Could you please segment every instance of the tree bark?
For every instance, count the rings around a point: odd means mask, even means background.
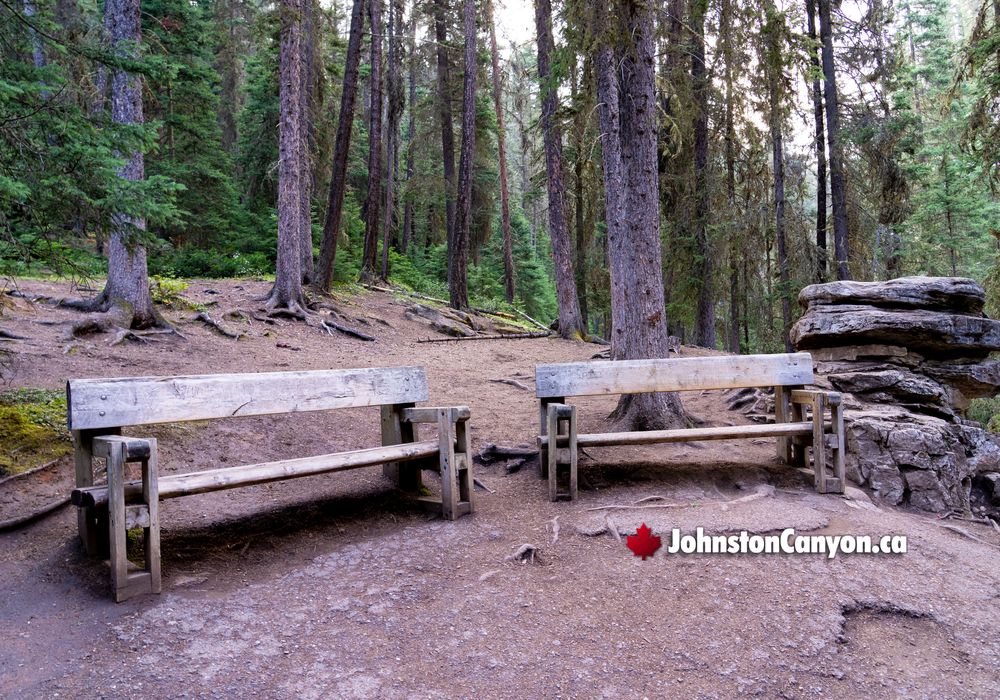
[[[709,187],[708,174],[708,81],[706,72],[704,31],[707,0],[692,0],[690,21],[692,30],[691,63],[692,86],[695,106],[694,142],[695,190],[695,237],[699,286],[696,318],[697,344],[703,347],[716,348],[713,253],[708,228]]]
[[[458,198],[452,245],[448,250],[452,273],[449,283],[450,305],[457,309],[468,309],[467,271],[470,237],[473,165],[475,146],[475,91],[477,66],[476,61],[476,13],[475,0],[463,0],[464,62],[462,140],[459,171]]]
[[[501,222],[503,241],[504,286],[507,303],[514,303],[515,289],[512,234],[510,221],[508,176],[506,156],[506,134],[502,95],[502,81],[500,69],[498,47],[496,38],[493,1],[488,0],[488,9],[492,73],[492,86],[497,125],[497,134],[501,207]]]
[[[146,228],[144,219],[119,211],[111,215],[111,233],[108,248],[108,276],[105,288],[96,301],[95,307],[105,311],[113,309],[124,310],[121,322],[133,328],[144,328],[160,324],[160,320],[153,306],[149,288],[145,246],[140,239]],[[119,59],[134,60],[139,58],[141,37],[140,0],[107,0],[105,7],[105,25],[108,29],[112,50]],[[144,123],[141,76],[129,73],[119,66],[112,71],[111,88],[111,121],[116,124],[139,125]],[[117,173],[124,180],[136,182],[144,179],[144,155],[140,149],[127,154],[127,161]]]
[[[315,277],[315,286],[324,291],[329,291],[332,282],[346,183],[346,169],[353,127],[365,9],[365,0],[354,0],[344,72],[343,88],[334,149],[332,172],[328,197],[326,216],[324,222],[319,262]]]
[[[452,115],[451,100],[450,64],[447,48],[447,31],[446,14],[448,10],[447,0],[434,0],[434,13],[436,46],[439,116],[441,131],[443,165],[445,185],[446,229],[447,250],[452,250],[455,224],[455,179],[454,127]],[[452,276],[452,257],[448,256],[448,280],[450,288]]]
[[[764,29],[766,43],[764,61],[767,74],[769,101],[769,126],[771,135],[775,224],[780,286],[779,292],[782,314],[782,340],[786,352],[793,352],[789,336],[791,321],[790,280],[784,220],[785,206],[782,117],[782,85],[784,81],[782,47],[782,24],[773,5],[769,3],[766,7],[767,18]]]
[[[369,127],[368,188],[365,206],[365,233],[360,278],[363,283],[371,283],[376,281],[376,262],[379,233],[382,191],[381,183],[382,161],[382,47],[381,0],[370,0],[369,9],[371,32],[370,114]]]
[[[551,58],[555,51],[552,30],[552,16],[550,0],[535,0],[535,10],[538,52],[538,76],[542,101],[541,117],[546,164],[549,217],[549,232],[553,252],[556,289],[559,312],[559,333],[564,338],[581,339],[585,332],[580,311],[572,260],[572,247],[566,224],[564,209],[564,184],[562,154],[562,133],[556,118],[557,106],[557,83],[551,67]]]
[[[850,279],[849,260],[849,240],[846,195],[839,129],[838,104],[838,93],[836,83],[830,0],[818,0],[822,46],[822,61],[825,84],[825,97],[827,132],[829,148],[829,163],[833,218],[834,248],[838,281]]]
[[[733,36],[733,0],[723,0],[720,15],[720,34],[719,39],[722,49],[724,64],[725,101],[724,130],[724,145],[726,169],[726,193],[731,217],[735,217],[737,209],[736,199],[735,156],[736,141],[735,126],[735,112]],[[742,248],[739,233],[740,226],[732,225],[728,232],[728,249],[730,281],[729,286],[729,323],[727,343],[729,352],[736,354],[740,353],[739,312],[739,263]]]
[[[302,283],[311,283],[314,273],[313,247],[311,218],[312,172],[312,157],[315,140],[315,131],[313,115],[314,58],[316,33],[316,26],[314,0],[302,0],[302,36],[301,41],[302,63],[300,71],[300,111],[302,122],[300,131],[302,159],[300,165],[302,171],[299,210],[299,224]]]
[[[807,31],[810,42],[810,64],[815,74],[811,84],[815,127],[815,145],[817,161],[817,205],[816,228],[817,259],[816,282],[820,283],[826,281],[827,269],[827,174],[826,143],[824,129],[823,89],[820,77],[821,69],[819,54],[821,50],[818,41],[815,23],[815,0],[806,0]]]
[[[653,51],[653,15],[649,6],[632,0],[617,0],[616,5],[624,24],[613,34],[604,2],[597,5],[595,23],[598,44],[596,60],[609,264],[611,283],[611,349],[614,360],[667,358],[667,337],[659,229],[659,209]],[[660,429],[688,423],[677,393],[625,395],[611,417],[627,430]],[[615,67],[620,66],[622,81],[620,90]],[[616,56],[612,48],[614,43],[622,52]]]
[[[389,0],[388,45],[387,78],[386,82],[387,92],[386,176],[384,220],[383,225],[383,246],[381,260],[381,278],[387,280],[389,276],[389,250],[395,239],[396,217],[396,179],[398,168],[399,144],[399,126],[404,106],[404,97],[402,84],[399,77],[399,44],[397,34],[402,9],[400,0]]]
[[[407,133],[406,168],[406,198],[404,208],[403,233],[401,247],[401,253],[406,254],[413,242],[415,223],[413,194],[412,190],[415,167],[416,105],[416,28],[417,24],[415,8],[411,11],[410,26],[408,76],[408,103],[409,107]]]
[[[301,201],[303,166],[303,121],[301,92],[302,86],[302,20],[303,0],[282,0],[279,81],[280,120],[279,129],[278,200],[277,204],[278,234],[275,282],[266,303],[269,312],[285,311],[298,315],[304,313],[301,279]]]

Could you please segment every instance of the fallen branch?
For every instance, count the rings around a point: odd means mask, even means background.
[[[514,313],[493,310],[477,307],[472,307],[468,310],[481,314],[489,315],[516,321],[519,316],[541,329],[545,330],[547,336],[550,328],[515,308]],[[364,285],[367,289],[384,293],[399,294],[440,304],[446,306],[450,305],[449,301],[410,291],[399,289],[392,289],[371,285]]]
[[[555,516],[552,520],[548,521],[547,528],[551,527],[552,535],[552,544],[557,543],[559,537],[560,527],[558,522],[559,516]]]
[[[216,321],[206,312],[200,312],[192,320],[201,322],[213,329],[217,332],[225,337],[237,340],[244,337],[245,333],[229,330]]]
[[[506,557],[507,561],[516,561],[522,563],[535,563],[537,557],[539,552],[538,548],[532,544],[526,543],[519,546],[514,553]]]
[[[510,385],[522,390],[527,391],[531,391],[530,387],[517,380],[500,378],[501,379],[490,379],[489,381],[493,383],[497,383]]]
[[[533,339],[549,337],[550,333],[519,333],[515,334],[498,334],[436,338],[421,339],[416,342],[421,343],[458,342],[460,341],[481,340],[502,340],[525,339]]]
[[[10,475],[0,479],[0,485],[23,478],[54,466],[60,462],[62,458],[58,458],[39,466],[28,470]]]
[[[943,523],[934,523],[944,529],[953,532],[978,543],[991,547],[1000,549],[1000,546],[986,541],[961,528],[956,526]]]
[[[512,461],[508,463],[505,467],[505,474],[510,475],[519,472],[522,467],[528,462],[528,458],[521,458]]]
[[[620,543],[622,540],[621,536],[617,529],[617,527],[612,521],[609,514],[605,513],[605,525],[609,533],[613,536],[616,541]]]
[[[621,510],[669,509],[673,508],[696,507],[703,504],[695,503],[674,503],[649,505],[649,501],[666,499],[662,496],[656,495],[643,498],[630,505],[615,504],[589,508],[582,512]],[[717,503],[722,510],[728,510],[729,506],[748,502],[771,496],[774,492],[774,487],[769,485],[762,485],[755,493],[733,500],[721,502],[705,502],[704,505]]]
[[[474,485],[492,494],[496,494],[496,491],[490,488],[483,482],[478,478],[474,478],[473,481]]]
[[[2,329],[0,329],[0,340],[28,340],[29,338],[25,336],[21,336]]]
[[[534,448],[517,446],[512,447],[504,446],[489,443],[483,447],[478,456],[479,461],[483,463],[488,463],[513,458],[523,458],[528,459],[538,455],[538,450]]]
[[[377,341],[375,337],[363,333],[357,330],[339,324],[329,319],[325,319],[321,321],[321,325],[327,330],[328,334],[333,335],[332,331],[335,330],[349,336],[357,338],[364,341],[371,342]]]
[[[540,322],[524,313],[519,310],[515,309],[515,312],[526,320],[540,328],[545,330],[548,334],[549,328]]]

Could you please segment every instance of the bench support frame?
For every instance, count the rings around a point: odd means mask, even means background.
[[[845,466],[845,435],[842,397],[839,393],[804,389],[799,386],[779,386],[775,387],[775,423],[804,423],[800,433],[777,437],[777,456],[782,462],[803,468],[807,467],[807,449],[811,450],[815,487],[819,493],[844,493],[846,483]],[[550,500],[576,499],[578,494],[578,428],[576,407],[564,403],[564,397],[545,397],[539,399],[540,423],[540,477],[548,479]],[[642,443],[669,442],[671,431],[645,432],[647,439]],[[569,491],[558,491],[558,476],[565,469],[569,472]],[[610,434],[595,435],[609,441],[597,444],[625,444],[611,441],[616,437]],[[719,439],[706,433],[701,439]],[[830,450],[831,459],[827,460],[826,449]],[[828,410],[831,420],[826,421]]]
[[[155,439],[142,440],[112,435],[104,435],[93,439],[93,456],[105,459],[107,463],[108,495],[108,533],[112,592],[116,602],[122,602],[139,595],[161,593],[160,550],[160,530],[158,514],[158,501],[157,443]],[[127,505],[125,497],[126,463],[141,463],[142,498],[139,503]],[[127,558],[127,537],[129,529],[143,528],[144,560],[142,569],[136,566]]]

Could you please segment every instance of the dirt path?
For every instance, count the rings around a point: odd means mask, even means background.
[[[116,605],[109,600],[106,570],[83,556],[75,539],[75,513],[68,509],[0,539],[0,695],[7,697],[257,697],[276,698],[731,697],[740,692],[765,697],[998,697],[1000,644],[1000,536],[973,523],[956,524],[988,544],[978,543],[919,514],[814,493],[802,476],[775,462],[768,440],[593,451],[582,463],[583,486],[578,503],[550,503],[532,467],[507,476],[502,463],[478,468],[477,474],[496,494],[477,491],[476,514],[451,524],[420,512],[389,488],[376,468],[163,502],[164,595]],[[352,306],[377,343],[325,336],[293,323],[253,324],[242,341],[225,340],[200,325],[180,324],[188,340],[109,347],[106,338],[95,338],[64,351],[61,328],[33,321],[73,317],[71,312],[19,306],[4,327],[34,339],[20,344],[15,385],[57,388],[69,377],[421,364],[428,368],[432,403],[469,403],[475,444],[532,442],[537,412],[531,393],[489,379],[516,378],[530,387],[534,363],[588,359],[595,347],[556,340],[418,344],[429,331],[402,316],[406,304],[374,293]],[[378,431],[375,411],[354,410],[270,419],[248,418],[148,431],[160,439],[162,470],[172,472],[375,445]],[[642,562],[606,530],[604,516],[586,508],[632,502],[652,494],[693,505],[676,510],[613,511],[611,529],[628,532],[643,520],[664,534],[672,527],[767,533],[791,526],[821,534],[906,534],[910,552],[889,557],[665,555]],[[264,284],[197,280],[187,296],[228,308],[251,308]],[[683,396],[689,410],[710,421],[739,423],[743,417],[726,411],[719,392]],[[607,400],[580,401],[584,424],[595,427],[613,405]],[[524,542],[540,547],[536,564],[508,563],[506,556]],[[724,506],[763,485],[777,487],[767,498]],[[66,286],[30,283],[33,292],[68,295]]]

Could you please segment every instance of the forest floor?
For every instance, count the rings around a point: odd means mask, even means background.
[[[507,476],[503,463],[476,467],[476,474],[495,494],[476,489],[475,514],[450,523],[422,511],[391,488],[377,467],[167,501],[161,504],[164,593],[115,605],[110,599],[107,567],[84,556],[76,536],[76,513],[68,506],[26,527],[0,534],[0,697],[316,698],[699,697],[999,697],[1000,689],[1000,536],[982,526],[874,504],[855,488],[848,497],[817,495],[803,474],[777,462],[772,440],[590,450],[581,463],[581,493],[577,502],[551,503],[533,465]],[[75,313],[20,301],[3,316],[4,329],[32,338],[5,346],[16,353],[12,386],[60,389],[68,378],[412,365],[427,367],[432,405],[468,404],[474,445],[533,443],[538,428],[534,392],[491,380],[514,379],[531,389],[535,363],[590,359],[598,347],[555,339],[417,343],[431,335],[425,324],[403,317],[409,301],[369,292],[339,304],[376,342],[327,335],[293,321],[239,326],[249,335],[235,342],[189,320],[193,311],[166,311],[187,337],[111,346],[105,334],[69,346],[62,327],[37,322],[76,319]],[[129,434],[158,437],[162,474],[378,445],[377,409],[363,409],[132,429]],[[628,534],[644,521],[666,536],[670,529],[770,533],[789,527],[812,534],[907,535],[909,552],[894,556],[669,555],[637,559],[610,530]],[[265,282],[193,281],[185,296],[218,309],[254,308]],[[726,410],[721,391],[683,394],[687,410],[712,424],[743,423],[746,417]],[[579,400],[583,429],[598,430],[614,399]],[[686,508],[607,511],[587,510],[604,504],[629,504],[655,494]],[[71,488],[71,463],[66,457],[42,480],[56,497]],[[19,479],[0,486],[0,520],[16,511]],[[71,295],[69,285],[26,281],[20,288],[36,294]],[[535,563],[513,563],[506,558],[524,542],[539,547]],[[767,497],[733,503],[767,485]]]

